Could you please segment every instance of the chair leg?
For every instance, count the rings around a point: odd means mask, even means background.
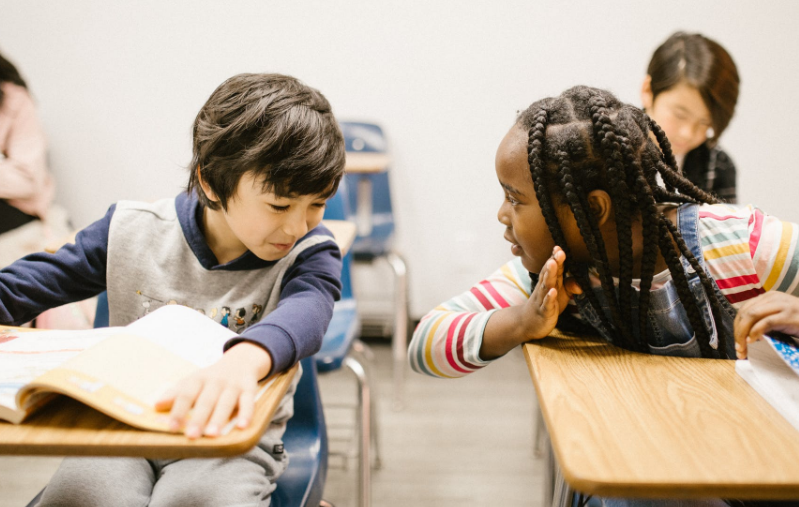
[[[359,507],[371,507],[371,463],[370,456],[371,426],[370,422],[371,404],[371,395],[369,382],[365,370],[359,361],[350,355],[346,358],[344,363],[354,374],[358,382],[360,416],[359,427],[359,489]]]
[[[544,450],[546,430],[542,412],[540,407],[537,403],[534,409],[536,413],[535,417],[534,444],[533,450],[536,458],[539,458],[543,456]]]
[[[394,410],[400,410],[403,406],[403,395],[404,381],[407,359],[407,335],[408,313],[408,300],[407,267],[405,262],[399,254],[392,252],[387,255],[387,260],[394,273],[395,280],[394,311],[394,331],[392,339],[393,370],[394,382]]]
[[[372,458],[373,462],[372,467],[375,469],[381,469],[382,465],[379,441],[379,425],[377,403],[379,397],[372,379],[376,378],[373,376],[374,355],[371,349],[360,340],[355,340],[352,350],[359,356],[365,359],[362,363],[366,373],[366,378],[370,385],[371,398],[372,400],[370,414],[371,446]]]

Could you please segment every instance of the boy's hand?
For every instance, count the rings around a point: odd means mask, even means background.
[[[528,331],[528,339],[539,339],[547,336],[554,328],[557,323],[558,317],[565,309],[572,295],[582,293],[580,286],[573,278],[564,279],[564,265],[566,258],[565,252],[558,246],[554,246],[552,258],[547,260],[540,273],[538,282],[524,307],[522,327]]]
[[[747,344],[760,340],[764,335],[771,331],[778,331],[790,335],[799,336],[799,298],[777,291],[763,294],[749,301],[740,308],[734,322],[735,347],[738,358],[744,360],[747,356]]]
[[[237,427],[243,429],[248,425],[253,414],[255,397],[258,381],[268,374],[271,367],[271,357],[267,351],[258,345],[242,341],[228,350],[218,362],[186,378],[167,391],[156,404],[156,410],[170,410],[169,426],[172,431],[179,430],[189,410],[193,408],[190,420],[186,421],[184,432],[188,438],[193,439],[203,435],[211,437],[218,436],[223,426],[231,419],[231,415],[238,409],[238,418]]]

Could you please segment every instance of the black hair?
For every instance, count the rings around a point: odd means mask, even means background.
[[[539,205],[553,239],[567,254],[567,268],[576,279],[605,327],[614,337],[614,344],[633,350],[647,352],[647,325],[649,296],[659,251],[663,255],[696,336],[703,357],[727,357],[725,339],[720,332],[717,353],[710,346],[712,331],[707,329],[698,304],[690,288],[680,255],[685,257],[699,276],[715,320],[719,323],[722,310],[712,282],[688,248],[677,229],[657,205],[664,202],[689,203],[716,203],[716,198],[698,188],[679,173],[669,142],[661,128],[640,109],[622,103],[609,92],[579,85],[566,91],[558,97],[537,101],[519,115],[517,125],[528,132],[528,161]],[[618,235],[619,267],[618,298],[604,241],[588,202],[588,193],[597,189],[606,191],[612,199]],[[592,261],[586,264],[575,261],[572,257],[554,207],[555,203],[566,203],[571,209]],[[633,316],[633,280],[632,219],[641,219],[644,240],[640,272],[639,313]],[[589,280],[590,270],[595,270],[601,282],[602,293],[610,308],[610,316],[605,314]],[[657,183],[659,174],[665,185]]]
[[[708,141],[711,147],[715,144],[733,117],[739,93],[740,80],[735,63],[729,53],[717,42],[697,33],[675,32],[655,50],[648,66],[647,72],[650,77],[653,100],[661,93],[667,91],[681,82],[685,82],[698,90],[711,115],[713,131],[713,135]]]
[[[193,125],[193,156],[190,166],[189,191],[195,190],[201,202],[212,209],[226,208],[228,199],[232,197],[242,176],[251,171],[262,184],[264,191],[270,191],[281,197],[316,195],[327,197],[335,193],[344,170],[345,153],[344,140],[329,103],[321,93],[293,77],[277,74],[239,74],[228,79],[214,91],[199,112]],[[209,200],[201,189],[198,170],[202,179],[218,197],[219,201]]]
[[[0,83],[9,82],[27,89],[27,85],[26,83],[15,66],[0,53]],[[2,89],[0,87],[0,106],[2,105],[4,96]]]

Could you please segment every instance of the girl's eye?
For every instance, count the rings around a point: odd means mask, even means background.
[[[518,203],[518,201],[516,200],[511,196],[507,194],[505,196],[505,200],[511,204],[513,206],[517,205]]]
[[[289,206],[279,206],[271,204],[269,204],[273,211],[280,213],[287,211],[289,208]]]

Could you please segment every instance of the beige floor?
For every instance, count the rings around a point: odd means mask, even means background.
[[[373,472],[373,507],[412,506],[451,507],[486,506],[541,506],[542,461],[533,456],[532,450],[534,395],[528,372],[520,351],[516,350],[490,367],[461,380],[439,380],[408,372],[405,388],[405,408],[400,411],[393,410],[389,401],[392,392],[389,342],[370,342],[375,357],[373,369],[377,382],[382,468]],[[0,457],[0,507],[22,507],[44,486],[60,460],[56,458]],[[346,440],[353,415],[352,411],[336,405],[352,403],[355,398],[355,381],[346,370],[322,375],[320,382],[330,428],[331,451],[345,452],[352,447]],[[325,498],[339,507],[356,507],[356,460],[335,454],[330,460]]]

